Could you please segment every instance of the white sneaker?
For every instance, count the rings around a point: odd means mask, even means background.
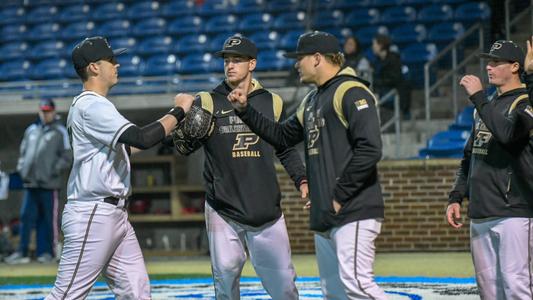
[[[23,264],[30,263],[30,258],[26,256],[27,257],[22,256],[22,253],[18,252],[14,252],[14,253],[4,259],[4,261],[8,264]]]
[[[51,263],[53,261],[53,257],[50,254],[46,253],[44,254],[43,254],[37,258],[37,261],[40,263]]]

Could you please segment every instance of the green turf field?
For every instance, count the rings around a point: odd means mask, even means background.
[[[474,272],[470,254],[465,252],[441,252],[439,253],[378,253],[375,262],[375,275],[380,276],[415,276],[438,277],[474,277]],[[147,258],[147,267],[151,279],[172,279],[206,277],[210,277],[211,270],[208,256],[204,257],[173,257]],[[23,265],[12,265],[0,264],[0,285],[11,284],[30,284],[34,283],[53,284],[58,264],[49,264],[45,265],[36,263]],[[309,277],[319,276],[314,255],[294,255],[293,260],[298,276]],[[248,261],[243,271],[243,276],[256,277],[255,272]]]

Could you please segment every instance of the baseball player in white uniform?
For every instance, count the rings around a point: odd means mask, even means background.
[[[193,102],[178,95],[175,99],[176,107],[160,119],[142,128],[136,126],[123,117],[106,97],[108,90],[118,82],[118,66],[115,57],[126,49],[112,50],[106,39],[102,37],[92,37],[84,40],[75,47],[72,53],[72,60],[77,73],[83,82],[84,91],[73,100],[67,119],[67,127],[73,150],[73,164],[68,183],[67,194],[68,200],[63,213],[62,230],[64,234],[64,246],[54,287],[47,299],[85,299],[100,274],[104,276],[117,299],[150,299],[150,285],[141,250],[133,229],[128,220],[127,208],[127,199],[131,192],[129,155],[132,149],[145,149],[154,145],[163,139],[177,125]]]

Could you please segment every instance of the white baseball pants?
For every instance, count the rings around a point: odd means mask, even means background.
[[[150,285],[141,250],[134,231],[128,220],[128,215],[123,206],[117,206],[102,202],[96,202],[69,201],[65,206],[62,222],[62,230],[64,234],[64,246],[54,287],[45,300],[60,299],[85,299],[101,272],[117,299],[151,299],[150,290]]]
[[[320,281],[324,299],[332,300],[359,299],[374,299],[378,300],[387,299],[385,292],[374,282],[373,265],[375,254],[375,246],[374,242],[381,230],[382,221],[374,219],[367,219],[346,224],[342,226],[333,228],[332,230],[325,233],[315,234],[315,248],[320,277]]]
[[[492,218],[484,220],[476,219],[472,220],[470,225],[471,249],[476,276],[476,280],[480,293],[481,299],[492,300],[515,299],[533,299],[532,272],[532,239],[533,219],[527,218]]]
[[[240,299],[240,289],[239,285],[242,269],[246,261],[245,244],[248,250],[252,264],[264,287],[273,300],[298,300],[298,292],[295,284],[296,274],[291,259],[291,251],[285,222],[283,216],[273,223],[256,229],[223,218],[206,203],[205,208],[206,224],[208,235],[210,253],[216,298],[218,300],[233,300]]]

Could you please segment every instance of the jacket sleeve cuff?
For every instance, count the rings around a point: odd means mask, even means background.
[[[484,91],[479,91],[469,97],[470,100],[475,106],[478,111],[480,110],[482,105],[488,102],[487,101]]]
[[[451,191],[449,195],[448,204],[456,203],[461,204],[463,199],[463,195],[458,191]]]

